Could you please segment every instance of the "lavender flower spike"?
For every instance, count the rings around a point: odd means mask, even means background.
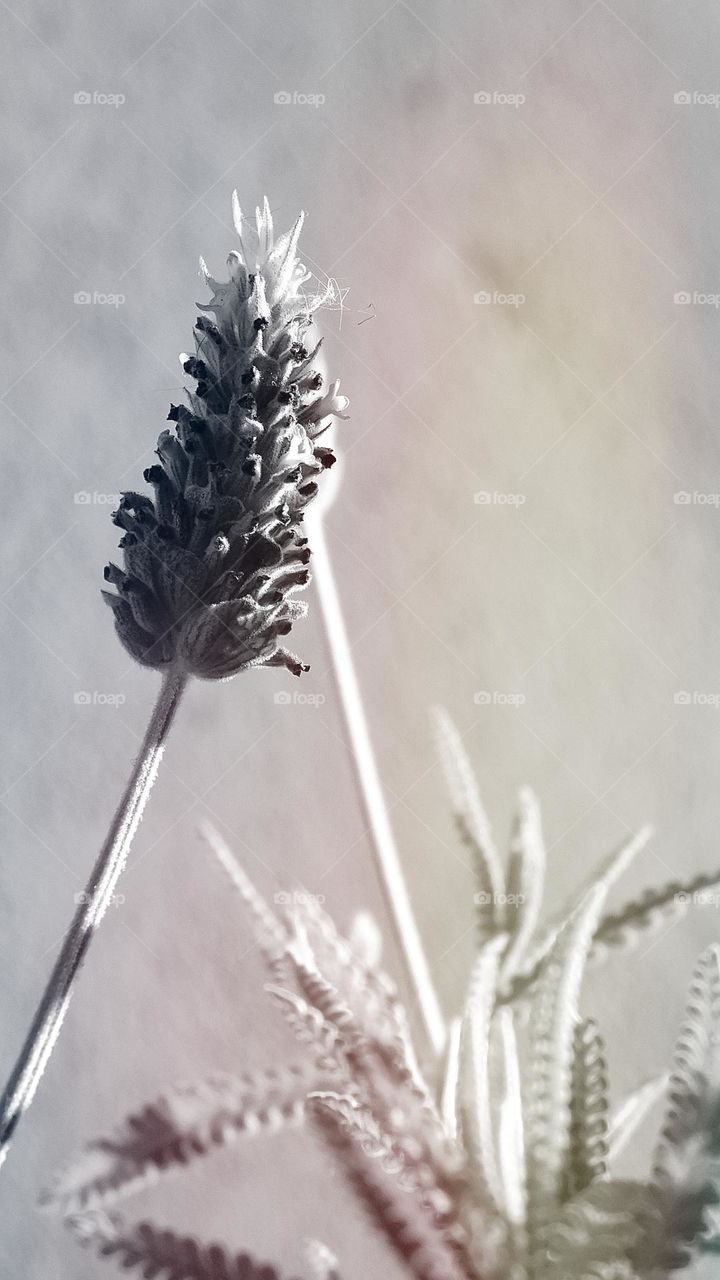
[[[124,569],[108,564],[104,577],[117,591],[102,593],[114,612],[117,633],[128,652],[142,664],[212,679],[228,678],[251,666],[284,666],[298,676],[307,667],[278,643],[307,608],[294,595],[308,583],[310,550],[302,533],[303,512],[317,492],[317,477],[336,460],[331,450],[316,443],[334,416],[344,418],[348,402],[334,382],[323,394],[321,374],[312,366],[321,342],[310,351],[304,341],[315,310],[332,296],[331,288],[315,295],[304,290],[311,276],[296,257],[303,216],[275,242],[269,202],[256,212],[258,246],[254,252],[243,243],[244,222],[235,192],[232,212],[241,247],[228,255],[229,281],[214,281],[201,258],[201,272],[214,295],[195,324],[195,355],[181,354],[182,369],[196,383],[185,404],[171,406],[168,418],[175,428],[161,432],[157,448],[158,462],[143,473],[155,496],[126,491],[112,519],[123,531]]]
[[[242,241],[243,222],[236,194],[232,208],[242,251],[229,254],[230,280],[219,284],[200,266],[214,296],[195,325],[195,356],[181,356],[184,370],[196,383],[185,405],[172,405],[168,416],[176,431],[164,430],[157,441],[159,462],[144,473],[155,495],[125,492],[113,519],[123,530],[124,568],[108,564],[104,577],[116,590],[103,593],[114,612],[116,628],[125,648],[139,662],[162,671],[161,685],[140,751],[0,1101],[0,1166],[21,1118],[31,1104],[60,1033],[81,965],[115,891],[157,773],[181,696],[190,676],[224,680],[251,666],[283,666],[298,675],[307,667],[277,643],[304,612],[294,593],[307,584],[310,551],[301,530],[304,510],[317,491],[316,477],[335,461],[331,450],[316,443],[333,416],[343,417],[347,402],[335,382],[324,395],[313,362],[320,344],[310,353],[303,341],[314,311],[333,296],[331,287],[319,295],[304,292],[310,275],[298,261],[297,247],[303,216],[275,243],[268,201],[257,214],[257,248],[251,257]]]

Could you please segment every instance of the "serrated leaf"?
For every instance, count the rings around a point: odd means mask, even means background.
[[[608,1148],[608,1079],[604,1043],[594,1022],[588,1018],[576,1025],[571,1090],[570,1147],[567,1168],[567,1193],[572,1196],[583,1190],[606,1173]]]
[[[170,1230],[161,1230],[149,1223],[128,1224],[118,1215],[109,1215],[101,1211],[90,1211],[68,1220],[68,1225],[81,1245],[95,1249],[100,1256],[116,1258],[125,1271],[136,1269],[148,1280],[281,1280],[280,1273],[271,1265],[259,1263],[247,1253],[232,1254],[219,1244],[204,1245],[192,1237],[180,1236]]]
[[[651,1202],[648,1191],[641,1183],[598,1181],[568,1201],[543,1229],[533,1256],[531,1273],[534,1280],[575,1280],[576,1276],[588,1280],[598,1280],[602,1277],[623,1278],[636,1276],[633,1254],[642,1235],[641,1220]]]
[[[506,1215],[515,1228],[524,1226],[526,1215],[526,1187],[525,1142],[522,1100],[521,1074],[513,1012],[509,1007],[498,1009],[497,1023],[502,1051],[503,1071],[503,1095],[500,1102],[498,1128],[498,1162],[503,1185],[503,1199]]]
[[[537,936],[528,947],[522,969],[516,973],[502,994],[502,1000],[515,1000],[528,994],[537,981],[560,933],[592,890],[598,889],[602,891],[604,901],[611,889],[636,856],[646,845],[652,833],[652,827],[645,826],[616,849],[595,869],[582,889],[574,894],[571,902],[562,909],[553,920],[539,930]]]
[[[347,1115],[339,1113],[338,1108],[312,1102],[314,1113],[326,1138],[335,1152],[345,1173],[364,1206],[370,1221],[385,1237],[392,1248],[404,1261],[415,1280],[473,1280],[464,1261],[465,1242],[461,1228],[448,1213],[453,1207],[444,1195],[433,1208],[430,1187],[425,1187],[421,1198],[412,1189],[412,1179],[405,1184],[383,1166],[383,1161],[364,1151],[362,1142],[347,1123]]]
[[[193,1084],[178,1086],[126,1119],[113,1136],[92,1141],[61,1169],[39,1200],[42,1206],[65,1214],[109,1202],[134,1191],[168,1171],[184,1165],[215,1148],[262,1130],[270,1132],[302,1122],[307,1092],[319,1083],[322,1077],[306,1064],[285,1069],[238,1077],[214,1076]]]
[[[332,986],[336,988],[342,1000],[352,1009],[353,1017],[362,1033],[369,1039],[383,1043],[394,1040],[397,1033],[397,1021],[396,1012],[399,1001],[396,986],[380,969],[369,963],[353,944],[339,933],[331,917],[313,895],[305,894],[300,898],[294,913],[295,927],[302,932],[306,949],[312,956],[315,967]],[[366,917],[363,933],[367,944],[371,917]],[[377,950],[377,940],[369,943]],[[364,945],[361,938],[360,950]]]
[[[503,866],[492,834],[490,823],[481,800],[474,772],[457,729],[446,711],[440,707],[435,713],[435,718],[439,753],[449,791],[453,814],[462,840],[472,853],[475,871],[477,916],[480,943],[503,925],[501,904],[504,882]]]
[[[546,859],[539,804],[535,795],[528,787],[520,791],[508,867],[505,917],[507,922],[509,938],[502,964],[502,980],[507,982],[522,963],[527,948],[538,924],[544,892]]]
[[[720,871],[708,874],[701,874],[685,882],[673,881],[658,889],[649,889],[637,899],[627,904],[618,912],[605,916],[601,921],[594,941],[593,958],[601,958],[608,948],[620,948],[633,945],[649,931],[667,923],[669,918],[679,919],[695,904],[702,905],[701,894],[720,885]]]
[[[347,1042],[338,1027],[328,1022],[319,1009],[294,992],[268,983],[265,989],[279,1004],[291,1028],[300,1042],[310,1046],[314,1050],[316,1065],[319,1069],[345,1071],[346,1067]]]
[[[669,1086],[669,1106],[655,1160],[655,1174],[659,1181],[672,1183],[696,1176],[695,1164],[701,1154],[697,1141],[707,1146],[706,1155],[720,1161],[720,947],[712,946],[700,957],[692,981],[684,1023],[677,1042]]]
[[[503,1187],[498,1167],[490,1093],[490,1077],[489,1073],[491,1020],[494,1007],[500,956],[506,944],[506,935],[502,934],[481,947],[474,964],[462,1024],[458,1089],[458,1105],[463,1143],[467,1152],[475,1184],[481,1196],[487,1196],[498,1211],[503,1209]]]
[[[322,1002],[334,989],[336,1006],[351,1015],[356,1042],[365,1042],[382,1056],[389,1071],[400,1085],[410,1084],[429,1112],[434,1110],[434,1104],[417,1062],[405,1011],[395,985],[382,970],[368,967],[352,945],[339,934],[332,919],[313,895],[304,895],[295,912],[295,927],[300,931],[306,969],[311,970],[328,989],[324,996],[317,989],[315,995]],[[297,973],[302,985],[309,975]]]
[[[720,948],[712,947],[701,956],[692,979],[686,1014],[677,1043],[668,1089],[669,1103],[654,1162],[654,1182],[648,1189],[653,1201],[634,1259],[639,1270],[654,1280],[656,1273],[680,1270],[698,1257],[702,1243],[712,1232],[712,1215],[720,1198]]]
[[[314,1091],[308,1101],[316,1112],[320,1111],[331,1114],[336,1123],[369,1159],[379,1161],[385,1172],[396,1178],[401,1189],[418,1192],[419,1188],[401,1153],[397,1148],[392,1136],[384,1131],[378,1119],[367,1106],[356,1097],[340,1094],[334,1091]]]
[[[563,1199],[566,1164],[570,1147],[573,1046],[579,996],[587,954],[605,897],[605,884],[601,882],[592,889],[560,932],[532,994],[528,1034],[532,1050],[526,1085],[525,1123],[528,1177],[528,1225],[533,1236],[553,1218]]]

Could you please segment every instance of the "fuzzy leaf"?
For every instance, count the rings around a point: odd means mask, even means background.
[[[124,1270],[138,1269],[147,1280],[281,1280],[280,1274],[273,1266],[259,1263],[246,1253],[232,1255],[218,1244],[204,1245],[189,1237],[181,1237],[168,1230],[160,1230],[145,1221],[135,1225],[126,1224],[121,1217],[98,1211],[90,1211],[68,1220],[68,1225],[80,1243],[87,1247],[93,1247],[102,1257],[116,1257]]]
[[[394,1017],[391,1006],[397,1002],[397,991],[392,982],[375,966],[367,960],[361,949],[367,943],[377,951],[377,941],[368,940],[368,930],[372,931],[371,917],[366,917],[358,949],[340,935],[332,919],[313,895],[303,894],[298,896],[294,914],[294,930],[301,933],[314,959],[315,967],[338,991],[345,1002],[351,1007],[358,1026],[369,1039],[383,1039],[394,1035]]]
[[[604,1280],[607,1276],[615,1280],[634,1280],[636,1272],[632,1256],[642,1235],[641,1219],[648,1210],[650,1199],[648,1190],[639,1183],[599,1181],[567,1202],[557,1216],[544,1227],[534,1254],[531,1274],[534,1280]]]
[[[393,1249],[405,1262],[414,1280],[472,1280],[465,1258],[464,1234],[450,1213],[451,1204],[442,1194],[433,1208],[429,1187],[421,1198],[389,1172],[375,1154],[368,1154],[353,1127],[347,1125],[347,1115],[320,1102],[310,1103],[324,1136],[335,1152],[344,1171],[365,1209],[371,1223],[381,1231]]]
[[[528,788],[523,788],[520,794],[507,879],[507,894],[506,919],[508,923],[509,939],[502,965],[503,982],[507,982],[519,966],[538,923],[544,891],[546,859],[539,804],[533,792]]]
[[[39,1201],[43,1207],[67,1213],[110,1202],[158,1178],[162,1174],[241,1137],[263,1130],[271,1132],[302,1121],[307,1093],[320,1083],[321,1077],[306,1065],[238,1077],[214,1076],[200,1082],[174,1088],[127,1119],[112,1137],[94,1140],[60,1170]]]
[[[532,1049],[526,1088],[526,1128],[528,1187],[528,1224],[532,1235],[551,1220],[562,1202],[566,1165],[570,1148],[573,1046],[578,1000],[587,954],[605,896],[605,886],[601,881],[587,896],[560,932],[533,992],[530,1011],[529,1038]]]
[[[321,1013],[326,1023],[336,1027],[341,1034],[357,1035],[354,1028],[355,1019],[352,1011],[342,999],[336,987],[321,974],[309,945],[305,932],[297,924],[294,938],[289,949],[289,957],[293,965],[295,979],[304,998]]]
[[[708,1224],[707,1209],[720,1201],[720,947],[712,946],[700,958],[691,985],[686,1017],[677,1043],[669,1088],[669,1106],[655,1159],[655,1178],[665,1201],[665,1225],[670,1242],[681,1241],[693,1246],[705,1232]]]
[[[603,902],[614,885],[640,851],[644,848],[651,836],[653,830],[646,825],[635,835],[623,843],[594,871],[585,885],[555,919],[539,931],[538,935],[528,948],[522,968],[512,979],[502,994],[503,1001],[515,1000],[528,994],[538,979],[560,933],[590,893],[596,889],[601,890]],[[593,937],[597,937],[599,921]]]
[[[578,1024],[575,1030],[574,1059],[572,1073],[570,1147],[567,1171],[567,1191],[571,1196],[582,1191],[605,1174],[608,1148],[608,1080],[603,1040],[592,1020],[587,1019]]]
[[[708,1155],[720,1156],[720,1132],[717,1127],[720,1098],[720,947],[713,946],[701,956],[693,976],[685,1019],[676,1047],[669,1089],[670,1104],[656,1158],[655,1171],[659,1180],[673,1182],[689,1174],[698,1155],[696,1141],[699,1137],[708,1143]]]
[[[658,889],[650,889],[616,913],[605,916],[599,925],[593,948],[593,958],[601,958],[606,948],[632,946],[647,932],[667,923],[669,919],[678,919],[685,915],[694,903],[701,903],[704,892],[720,885],[720,871],[709,874],[701,874],[686,882],[673,881]]]
[[[445,709],[438,709],[435,715],[439,753],[446,779],[454,816],[461,838],[472,854],[475,867],[477,916],[480,941],[485,941],[490,934],[502,927],[502,913],[500,905],[504,882],[503,867],[492,834],[490,823],[481,800],[475,776],[458,731]]]
[[[338,1027],[328,1022],[319,1009],[294,992],[269,984],[265,989],[279,1003],[290,1026],[300,1042],[310,1046],[314,1052],[317,1069],[344,1072],[346,1067],[347,1042]]]
[[[303,938],[300,951],[305,963],[328,989],[323,997],[316,991],[319,1000],[329,997],[330,988],[335,989],[337,1005],[351,1015],[356,1042],[363,1042],[381,1055],[387,1068],[398,1084],[410,1086],[429,1112],[434,1111],[434,1104],[416,1060],[406,1014],[395,985],[382,970],[370,967],[352,945],[339,934],[331,918],[312,895],[303,895],[295,914],[295,930]],[[307,975],[297,974],[301,984],[307,981]]]
[[[524,1126],[522,1104],[521,1075],[513,1011],[508,1006],[497,1011],[497,1022],[502,1050],[503,1068],[503,1095],[499,1106],[498,1143],[499,1168],[503,1184],[503,1197],[506,1214],[516,1229],[524,1224],[526,1213],[526,1183]]]
[[[481,948],[474,965],[463,1019],[461,1039],[458,1108],[464,1145],[468,1153],[476,1185],[482,1195],[488,1195],[498,1211],[503,1207],[503,1189],[497,1163],[490,1092],[489,1068],[491,1019],[494,1006],[500,954],[506,944],[506,935],[501,934]]]
[[[418,1193],[419,1188],[401,1153],[397,1148],[391,1136],[385,1132],[372,1111],[355,1097],[329,1092],[316,1091],[311,1094],[309,1100],[316,1111],[330,1112],[336,1123],[360,1149],[365,1156],[380,1163],[385,1172],[396,1178],[401,1188]]]

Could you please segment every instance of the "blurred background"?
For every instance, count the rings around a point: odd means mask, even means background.
[[[477,767],[498,838],[509,829],[517,786],[528,782],[542,797],[554,908],[599,857],[648,818],[657,834],[624,885],[631,892],[717,863],[720,720],[718,533],[720,527],[718,193],[719,14],[704,0],[479,3],[475,0],[264,1],[52,6],[2,2],[4,133],[0,222],[5,251],[2,357],[2,701],[0,1070],[8,1073],[143,733],[158,677],[130,666],[99,593],[103,566],[117,547],[110,514],[120,489],[137,487],[180,381],[177,353],[190,345],[201,253],[217,276],[232,246],[231,188],[250,211],[266,192],[281,230],[305,208],[304,260],[320,279],[336,281],[338,306],[321,317],[328,369],[351,398],[352,417],[338,432],[344,473],[326,528],[391,819],[444,1008],[456,1013],[472,950],[473,888],[467,855],[455,840],[429,723],[433,704],[449,708]],[[109,912],[78,987],[57,1052],[2,1175],[3,1274],[35,1280],[100,1277],[101,1265],[33,1207],[57,1163],[173,1081],[271,1064],[292,1051],[241,910],[194,830],[198,816],[211,816],[268,897],[300,882],[322,896],[342,927],[361,906],[386,919],[313,589],[292,644],[312,666],[301,687],[283,673],[261,672],[189,689],[122,887],[125,903]],[[241,1145],[138,1197],[130,1213],[250,1249],[298,1274],[303,1236],[321,1236],[341,1256],[347,1276],[400,1273],[371,1235],[328,1158],[308,1137],[292,1134]],[[585,1003],[605,1024],[617,1095],[668,1060],[694,955],[720,933],[718,910],[707,905],[590,978]]]

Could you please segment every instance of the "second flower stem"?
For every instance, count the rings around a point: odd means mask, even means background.
[[[165,674],[136,762],[85,890],[78,898],[78,906],[14,1069],[0,1101],[0,1165],[4,1161],[11,1140],[22,1116],[30,1105],[58,1038],[77,976],[93,936],[112,899],[161,761],[168,732],[187,679],[186,674],[173,670]]]
[[[322,521],[319,517],[313,522],[312,537],[315,577],[331,655],[332,664],[348,734],[361,798],[367,821],[386,909],[395,931],[396,939],[411,993],[419,1011],[434,1058],[440,1059],[447,1035],[444,1018],[433,983],[421,936],[416,922],[385,802],[353,660]]]

